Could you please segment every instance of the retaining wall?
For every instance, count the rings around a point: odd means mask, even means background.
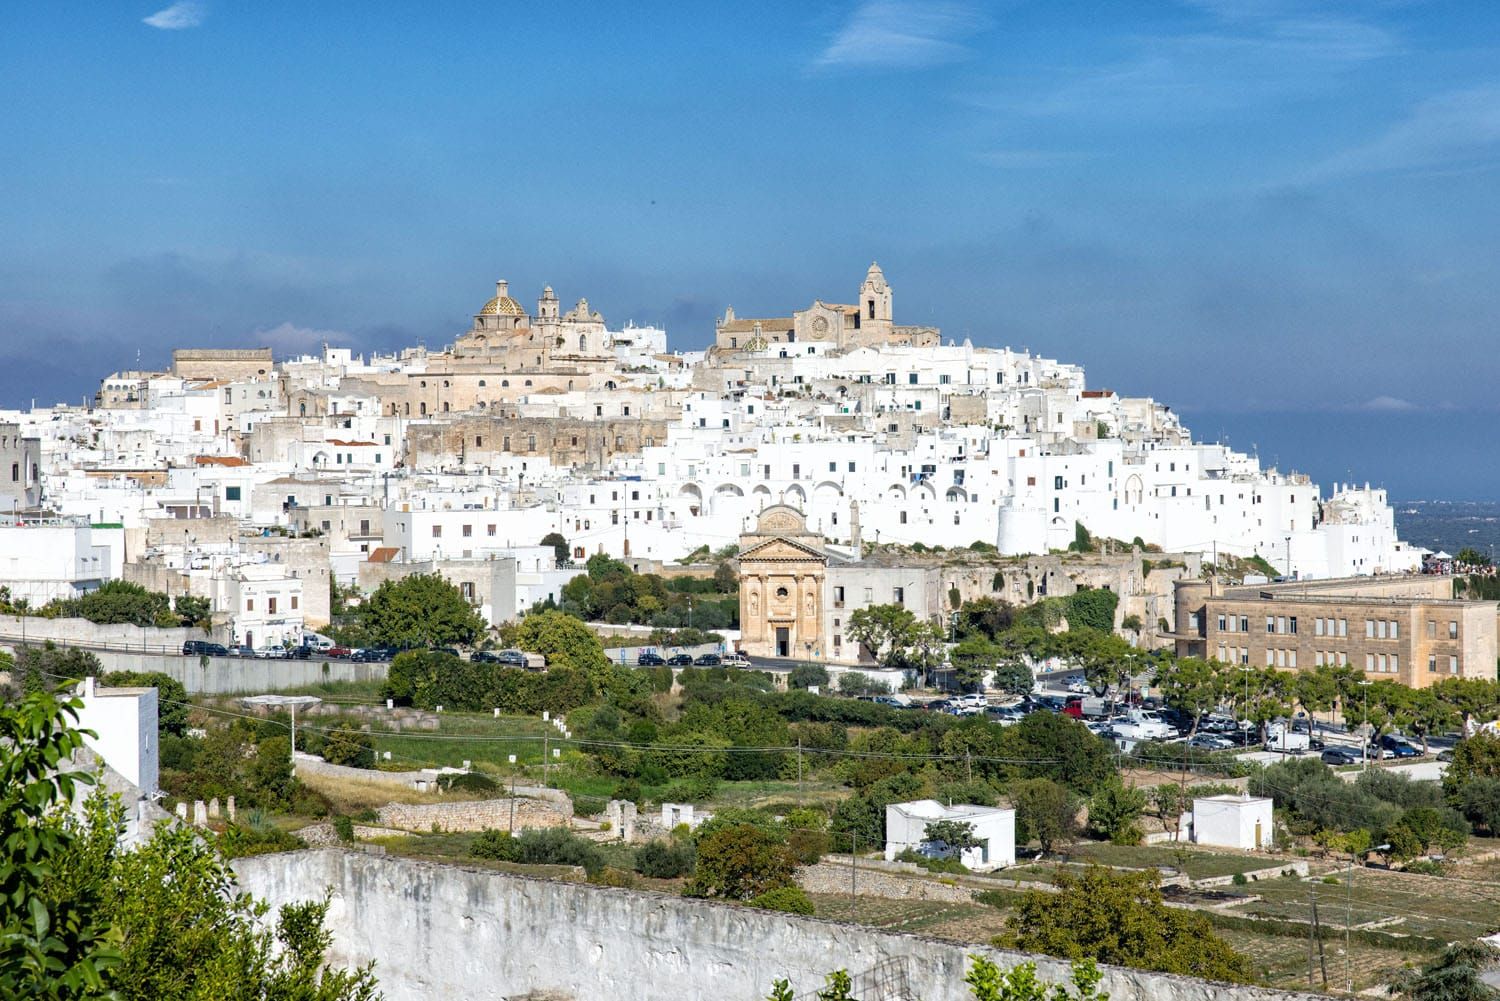
[[[333,893],[328,918],[333,938],[330,960],[344,965],[376,960],[375,972],[387,1001],[450,997],[486,1001],[505,1001],[548,991],[574,1001],[762,1001],[777,977],[788,977],[799,994],[821,986],[826,972],[841,968],[857,974],[893,957],[905,961],[914,995],[925,1001],[972,1001],[963,980],[970,953],[981,951],[1007,967],[1035,957],[1043,977],[1063,981],[1069,969],[1062,961],[657,893],[576,884],[326,849],[234,860],[241,888],[276,907]],[[1234,986],[1107,967],[1102,987],[1114,1001],[1259,1001],[1312,997],[1259,988]]]
[[[571,812],[566,813],[556,804],[536,799],[503,797],[498,799],[429,804],[390,804],[377,810],[378,822],[383,826],[418,832],[436,830],[448,832],[492,830],[523,830],[533,828],[568,827],[571,820]]]
[[[855,896],[903,900],[907,899],[963,903],[972,902],[973,890],[960,885],[941,882],[937,877],[904,876],[867,869],[862,859],[851,880],[851,865],[826,862],[800,868],[797,872],[798,883],[809,893],[849,895],[852,889]]]

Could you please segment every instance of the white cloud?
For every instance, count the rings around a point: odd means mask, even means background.
[[[177,0],[179,1],[143,19],[143,23],[154,28],[165,30],[181,30],[194,28],[201,25],[206,15],[205,6],[192,0]]]
[[[866,0],[855,11],[849,20],[834,36],[817,61],[820,66],[834,68],[881,68],[910,69],[959,61],[968,57],[970,51],[961,41],[987,26],[987,19],[967,5],[949,2],[922,3],[911,0]]]
[[[320,349],[324,343],[337,345],[350,343],[351,337],[347,332],[301,327],[288,321],[268,330],[258,330],[251,336],[256,342],[272,348],[278,354],[300,353]]]
[[[1399,412],[1410,412],[1419,409],[1414,403],[1401,398],[1385,395],[1372,398],[1359,405],[1357,409],[1370,412],[1394,413]]]
[[[1406,117],[1392,125],[1379,137],[1329,158],[1312,170],[1312,179],[1349,174],[1418,169],[1471,168],[1500,160],[1500,84],[1437,95],[1416,106]]]

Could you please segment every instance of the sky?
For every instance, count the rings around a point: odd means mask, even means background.
[[[527,306],[551,283],[566,305],[585,295],[610,323],[664,324],[674,349],[702,348],[726,305],[741,315],[784,315],[817,299],[850,301],[872,259],[894,286],[896,321],[938,325],[954,340],[1021,348],[1086,366],[1091,385],[1164,400],[1205,436],[1279,455],[1325,479],[1371,479],[1404,496],[1500,496],[1500,475],[1482,431],[1497,415],[1495,333],[1500,308],[1500,4],[1475,0],[1159,0],[701,4],[301,3],[237,0],[57,2],[0,6],[0,370],[0,407],[83,399],[114,369],[165,365],[174,346],[271,346],[284,355],[331,342],[365,350],[451,343],[502,277]],[[1435,454],[1431,434],[1457,436]]]

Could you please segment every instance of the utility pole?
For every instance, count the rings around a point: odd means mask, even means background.
[[[851,830],[851,872],[850,895],[850,919],[854,920],[856,914],[857,844],[858,835],[856,831]]]
[[[799,799],[801,799],[803,791],[803,775],[802,752],[802,743],[800,735],[797,742],[797,776]]]

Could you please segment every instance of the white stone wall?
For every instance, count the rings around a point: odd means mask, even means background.
[[[825,973],[842,967],[856,974],[890,958],[905,959],[913,993],[925,1001],[973,1001],[963,980],[972,951],[986,954],[1006,966],[1033,959],[1045,979],[1065,980],[1066,962],[808,918],[657,893],[608,888],[322,849],[234,860],[240,887],[277,908],[286,902],[318,899],[330,888],[331,963],[352,964],[375,960],[381,989],[388,1001],[423,1001],[434,998],[504,1001],[536,991],[584,1001],[762,1001],[775,978],[788,977],[798,994],[823,986]],[[1255,987],[1235,986],[1107,967],[1101,987],[1115,1001],[1266,1001],[1311,997]]]

